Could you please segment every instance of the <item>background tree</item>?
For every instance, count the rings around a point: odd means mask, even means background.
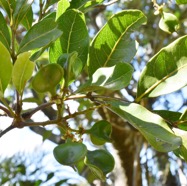
[[[168,1],[162,6],[164,2],[140,1],[80,1],[42,1],[38,4],[33,3],[33,7],[26,1],[5,1],[1,0],[2,14],[1,13],[2,33],[0,49],[2,54],[7,54],[1,56],[2,61],[0,70],[2,110],[10,117],[14,118],[12,125],[2,132],[1,136],[13,128],[29,126],[35,132],[44,135],[46,129],[38,127],[56,123],[61,135],[57,137],[51,133],[49,139],[59,144],[64,142],[61,136],[66,140],[66,144],[57,147],[53,154],[59,162],[66,165],[74,165],[80,160],[87,156],[86,165],[98,179],[104,180],[105,174],[111,171],[113,167],[112,158],[106,151],[101,150],[92,152],[86,150],[86,146],[81,143],[83,134],[88,134],[93,144],[100,145],[110,141],[118,152],[126,180],[122,183],[129,185],[141,185],[145,182],[149,185],[154,184],[173,185],[180,184],[179,171],[183,171],[185,165],[183,161],[178,159],[171,153],[162,153],[174,150],[175,154],[186,159],[186,150],[185,137],[182,132],[185,132],[185,112],[181,114],[185,107],[185,89],[181,89],[186,85],[185,75],[186,51],[186,26],[186,5],[179,6],[174,2]],[[42,111],[50,120],[42,122],[32,121],[32,116],[36,111]],[[39,107],[26,111],[22,109],[23,103],[28,101],[37,103]],[[106,156],[112,163],[100,165],[97,160],[95,154],[99,157]],[[68,100],[73,100],[79,106],[77,112],[72,113]],[[80,161],[77,170],[86,177],[85,168]],[[163,178],[157,176],[153,169],[153,164],[164,174]],[[8,97],[3,95],[5,89],[14,90],[13,95],[10,90]],[[137,54],[134,39],[140,43]],[[175,105],[174,99],[176,95],[181,104]],[[34,69],[39,72],[30,80]],[[114,10],[118,12],[113,18],[109,19]],[[36,10],[36,20],[32,18],[33,10]],[[173,41],[177,41],[165,49],[160,50]],[[25,98],[28,92],[33,94],[29,98]],[[68,153],[77,154],[70,159]],[[147,69],[139,76],[145,65]],[[87,63],[88,47],[90,52]],[[85,17],[88,27],[89,33],[85,24]],[[166,61],[171,61],[171,65],[167,65]],[[87,178],[91,182],[96,178]],[[92,41],[90,45],[88,32]],[[53,10],[57,3],[57,11]],[[102,27],[107,20],[107,26]],[[177,168],[172,170],[172,164]],[[178,5],[183,2],[177,1]],[[133,74],[132,65],[135,70]],[[111,54],[106,58],[107,53]],[[128,9],[138,9],[133,11]],[[56,108],[51,106],[56,104]],[[81,150],[81,154],[76,153]],[[178,92],[168,94],[174,91]],[[26,35],[22,34],[26,31]]]

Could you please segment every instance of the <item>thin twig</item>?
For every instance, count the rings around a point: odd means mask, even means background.
[[[39,111],[43,109],[53,105],[55,103],[53,102],[46,102],[48,103],[44,103],[40,105],[32,110],[24,113],[22,114],[22,118],[26,120],[27,119],[31,118],[33,114],[34,115],[37,111]]]
[[[68,97],[65,98],[64,101],[69,100],[80,99],[87,98],[89,97],[85,94],[82,94],[78,95],[72,95]]]
[[[117,0],[112,0],[104,4],[104,6],[108,6],[113,4],[119,1]]]
[[[4,130],[0,132],[0,138],[4,135],[11,130],[15,128],[15,126],[13,125],[11,125]]]
[[[52,120],[41,122],[22,122],[23,126],[25,127],[26,126],[30,126],[28,127],[33,126],[45,126],[53,124],[57,124],[61,121],[58,119],[56,120]]]
[[[125,102],[132,103],[126,99],[114,97],[105,96],[97,95],[92,95],[93,100],[96,99],[110,100],[117,100]]]
[[[84,114],[88,112],[88,111],[92,111],[97,109],[103,106],[104,105],[97,105],[99,106],[92,107],[82,111],[76,112],[72,114],[68,115],[64,117],[63,116],[63,120],[67,120],[71,118],[75,118],[76,116]]]
[[[11,113],[7,108],[0,105],[0,110],[3,110],[9,117],[13,117]]]

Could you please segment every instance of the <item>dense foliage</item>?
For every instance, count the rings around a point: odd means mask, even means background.
[[[107,19],[105,24],[100,28],[90,29],[91,20],[88,20],[88,15],[98,9],[105,8],[117,1],[91,0],[41,0],[39,4],[33,4],[25,0],[0,0],[1,9],[0,16],[0,102],[0,109],[9,117],[13,119],[12,124],[0,133],[0,137],[15,128],[55,125],[59,131],[62,139],[53,151],[55,159],[61,164],[70,166],[81,174],[85,166],[93,173],[90,182],[96,178],[105,181],[106,175],[113,170],[115,163],[113,156],[105,149],[99,147],[109,142],[116,144],[113,130],[118,123],[114,123],[112,117],[119,117],[132,126],[133,130],[138,131],[156,151],[165,153],[173,151],[175,155],[187,161],[187,116],[186,111],[182,112],[149,108],[145,102],[182,89],[187,83],[186,75],[187,67],[187,36],[178,34],[180,23],[178,16],[166,10],[164,5],[153,1],[151,5],[159,19],[156,26],[166,33],[175,35],[174,40],[166,46],[160,48],[151,55],[136,83],[134,75],[134,61],[138,49],[138,35],[147,22],[151,21],[141,9],[129,9],[121,10]],[[49,119],[40,122],[33,119],[33,115],[40,111],[44,112]],[[37,104],[36,108],[28,108],[24,111],[23,106],[27,102],[33,102]],[[132,92],[125,98],[121,92],[131,87],[133,82]],[[94,150],[89,150],[89,145],[85,136],[89,137],[91,143],[98,147]],[[76,112],[71,112],[71,108],[76,106],[68,101],[74,100],[79,106]],[[187,2],[178,0],[176,4],[187,4]],[[95,32],[93,38],[91,32]],[[14,92],[11,96],[10,90]]]

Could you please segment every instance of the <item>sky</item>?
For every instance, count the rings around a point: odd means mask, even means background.
[[[16,153],[17,152],[23,151],[24,152],[31,152],[37,147],[42,145],[44,149],[45,147],[46,149],[46,145],[49,145],[54,147],[55,145],[47,141],[43,143],[42,141],[42,137],[41,136],[36,134],[33,131],[32,133],[28,127],[24,127],[26,128],[18,129],[14,129],[10,131],[4,135],[0,138],[0,155],[10,157]],[[0,117],[0,130],[2,130],[4,129],[11,124],[11,119],[10,119],[7,117]]]

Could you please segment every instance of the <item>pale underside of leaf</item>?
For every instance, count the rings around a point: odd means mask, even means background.
[[[182,139],[182,144],[180,148],[176,150],[177,154],[186,161],[187,161],[187,131],[185,131],[175,128],[174,130],[175,134],[181,137]]]
[[[108,109],[109,109],[114,112],[125,120],[126,120],[133,126],[140,131],[143,135],[153,147],[157,150],[162,152],[166,152],[174,150],[180,147],[181,143],[181,138],[175,135],[173,132],[164,120],[164,119],[159,116],[159,115],[152,113],[145,108],[140,105],[133,103],[126,103],[121,101],[117,101],[113,100],[115,101],[106,101]]]
[[[168,46],[164,48],[153,57],[148,63],[142,73],[140,79],[138,83],[137,102],[141,100],[142,98],[147,96],[150,97],[154,97],[169,93],[177,90],[183,87],[187,84],[187,79],[185,78],[187,70],[187,52],[186,54],[187,46],[187,36],[178,39]],[[174,85],[173,82],[177,82]]]
[[[133,69],[131,65],[127,63],[119,63],[114,66],[110,67],[106,67],[100,68],[92,75],[92,78],[78,89],[78,92],[93,91],[101,90],[104,89],[108,89],[113,91],[118,90],[119,90],[125,87],[129,84],[132,77]]]

